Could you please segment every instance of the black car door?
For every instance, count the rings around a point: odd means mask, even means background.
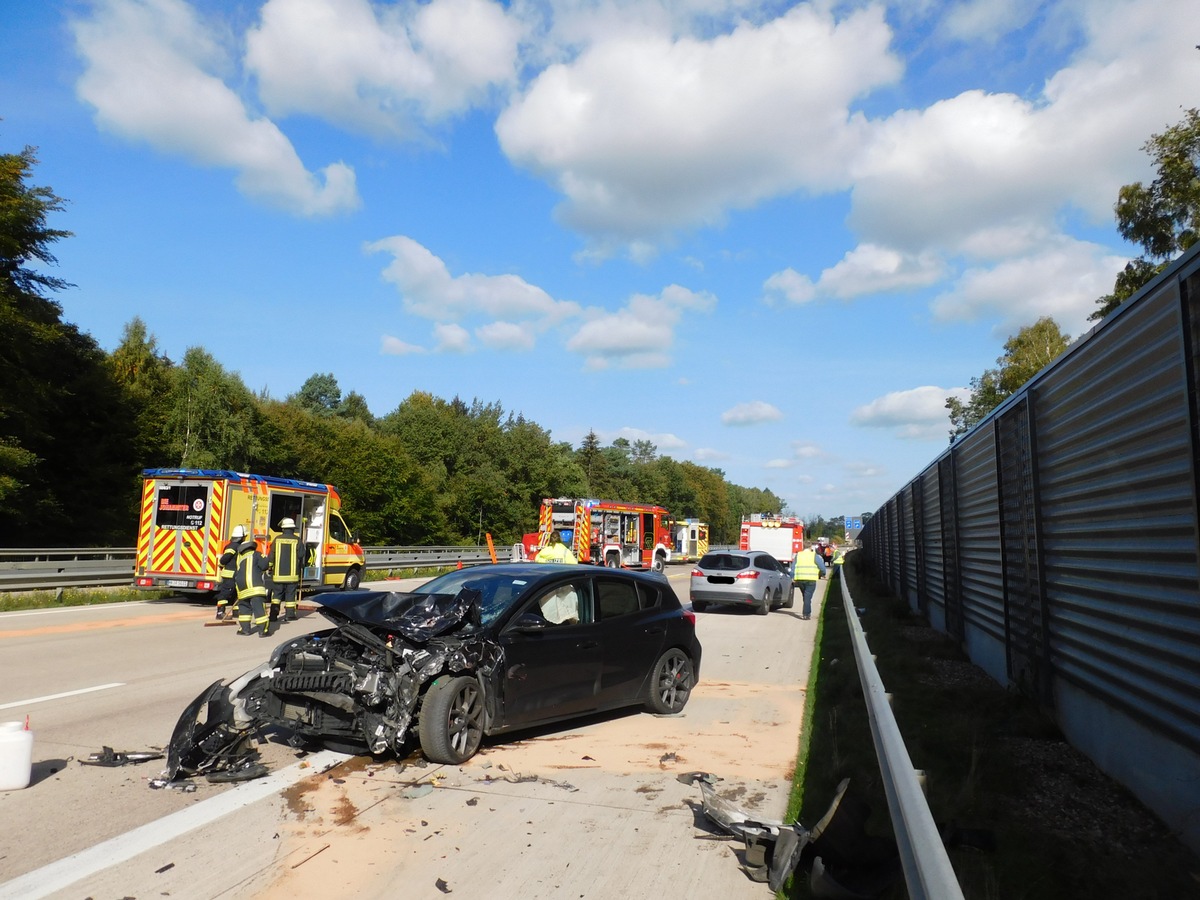
[[[637,702],[640,690],[663,649],[667,628],[658,590],[631,578],[597,577],[594,587],[596,626],[602,648],[602,659],[598,703],[601,708],[612,708]]]
[[[601,660],[601,647],[594,618],[590,580],[582,577],[543,590],[525,600],[501,633],[500,640],[504,655],[504,669],[501,675],[502,706],[501,717],[504,729],[596,710]],[[534,628],[535,619],[545,623]]]

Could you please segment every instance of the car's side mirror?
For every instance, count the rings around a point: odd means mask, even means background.
[[[528,633],[544,631],[548,626],[549,623],[541,616],[535,613],[529,612],[525,612],[517,617],[509,626],[508,630],[523,633]]]

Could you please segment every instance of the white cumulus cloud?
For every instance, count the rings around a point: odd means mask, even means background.
[[[585,356],[585,368],[596,370],[611,368],[661,368],[670,364],[676,329],[686,313],[705,313],[715,308],[716,298],[707,292],[694,292],[678,285],[669,285],[656,296],[638,294],[631,297],[626,306],[614,312],[590,310],[589,318],[567,342],[567,349]]]
[[[748,426],[783,419],[783,413],[777,408],[771,404],[760,400],[756,400],[736,405],[722,413],[721,422],[726,425],[735,426]]]
[[[275,116],[297,113],[315,115],[354,130],[414,138],[429,124],[486,101],[492,88],[506,86],[515,79],[522,26],[500,4],[486,0],[433,0],[427,3],[382,4],[359,0],[269,0],[261,10],[260,22],[246,34],[246,65],[256,75],[262,100]]]
[[[157,150],[181,156],[196,164],[234,169],[238,188],[250,197],[305,216],[327,215],[359,207],[354,170],[341,162],[330,163],[317,173],[308,172],[288,138],[271,120],[250,114],[240,97],[221,78],[234,65],[228,53],[191,6],[179,0],[99,0],[89,18],[75,18],[71,24],[85,68],[75,87],[81,99],[93,107],[98,125],[129,140],[143,140]]]
[[[952,396],[965,401],[971,393],[968,388],[943,388],[935,386],[922,386],[917,388],[889,393],[853,410],[851,414],[851,422],[856,425],[892,429],[897,437],[919,439],[947,439],[949,432],[949,414],[945,406],[946,398]]]

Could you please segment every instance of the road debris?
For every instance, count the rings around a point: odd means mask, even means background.
[[[164,758],[164,753],[151,751],[141,752],[128,752],[114,751],[112,747],[104,746],[100,753],[92,753],[85,759],[79,759],[78,762],[83,765],[110,767],[116,767]]]

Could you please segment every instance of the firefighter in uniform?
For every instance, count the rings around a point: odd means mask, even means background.
[[[808,547],[798,552],[795,557],[793,565],[793,591],[799,590],[802,594],[802,604],[801,619],[809,619],[811,615],[811,604],[818,579],[824,577],[825,571],[825,564],[822,556],[818,554],[814,548]]]
[[[257,632],[264,637],[268,636],[270,623],[265,604],[268,594],[265,582],[265,575],[268,565],[266,557],[258,551],[255,541],[248,536],[238,547],[236,563],[235,582],[237,593],[239,634],[246,635]]]
[[[577,564],[578,560],[570,549],[563,543],[560,532],[553,531],[549,543],[536,554],[534,561],[540,563],[564,563]]]
[[[225,620],[228,604],[236,599],[235,574],[235,569],[238,546],[246,536],[246,528],[241,525],[236,525],[233,530],[229,541],[225,546],[219,561],[219,582],[217,594],[216,620]]]
[[[270,621],[277,621],[281,617],[287,621],[295,621],[298,617],[297,613],[299,585],[306,554],[305,548],[296,532],[296,522],[289,517],[280,521],[281,535],[272,542],[268,555],[269,570],[272,587],[270,593]]]

